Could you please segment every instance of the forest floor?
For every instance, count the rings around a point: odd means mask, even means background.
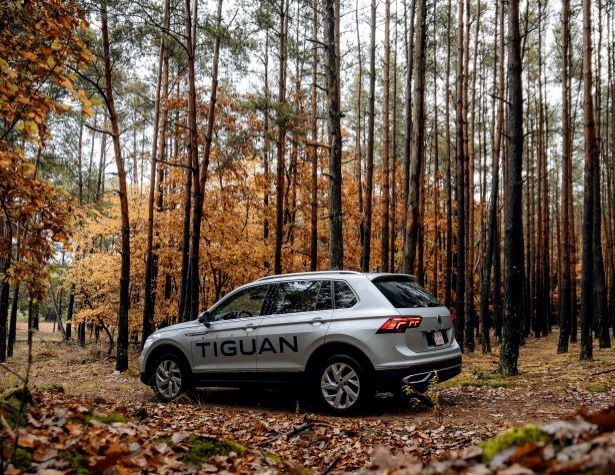
[[[91,411],[97,414],[116,414],[120,419],[134,422],[150,440],[172,440],[181,445],[182,437],[198,434],[228,439],[272,455],[259,466],[251,465],[252,469],[260,471],[270,465],[271,471],[281,470],[279,460],[289,461],[316,473],[359,470],[370,466],[374,450],[380,446],[393,454],[410,454],[424,461],[435,459],[451,451],[474,446],[509,427],[530,423],[542,424],[571,414],[583,407],[597,411],[615,403],[615,349],[594,349],[594,361],[578,362],[578,344],[571,344],[569,354],[556,355],[557,331],[542,339],[529,338],[521,350],[518,376],[505,378],[497,374],[498,346],[491,355],[465,354],[462,375],[431,388],[430,395],[436,403],[434,407],[415,405],[381,396],[367,414],[352,418],[335,418],[312,412],[287,393],[279,391],[246,392],[232,389],[199,390],[192,397],[166,405],[156,403],[152,390],[139,383],[136,350],[131,353],[129,371],[114,375],[114,361],[106,356],[106,346],[90,343],[84,349],[73,343],[62,343],[48,324],[42,324],[34,338],[30,385],[35,401],[43,407],[64,406],[78,412]],[[20,327],[15,357],[9,360],[8,369],[24,375],[27,363],[26,330]],[[0,367],[0,391],[19,383],[18,378]]]

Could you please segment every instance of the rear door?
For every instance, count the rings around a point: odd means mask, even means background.
[[[452,321],[448,309],[409,276],[401,275],[388,275],[373,279],[373,283],[397,310],[401,316],[421,316],[421,322],[418,328],[411,328],[397,336],[405,338],[405,345],[415,353],[439,350],[450,346],[453,340],[454,332]]]
[[[307,355],[311,354],[312,350],[323,342],[331,321],[333,310],[330,280],[295,280],[281,282],[275,285],[267,304],[266,315],[262,318],[257,339],[257,371],[262,372],[295,372],[304,370]]]
[[[194,372],[199,373],[256,372],[256,358],[257,354],[256,337],[262,317],[263,305],[271,285],[256,285],[239,291],[233,294],[212,309],[210,327],[204,325],[189,335],[191,342]]]

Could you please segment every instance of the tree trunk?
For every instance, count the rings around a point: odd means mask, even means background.
[[[505,291],[504,304],[503,335],[499,367],[500,373],[507,375],[516,375],[519,350],[520,330],[519,326],[522,318],[522,301],[524,272],[523,253],[522,196],[523,133],[522,65],[521,60],[521,40],[519,24],[519,0],[509,0],[508,7],[508,114],[507,121],[508,161],[506,169],[505,194],[504,287]]]
[[[581,292],[581,327],[580,360],[591,360],[593,351],[592,332],[593,316],[595,311],[594,304],[594,266],[593,255],[595,251],[593,238],[595,199],[594,177],[595,163],[598,158],[592,91],[592,65],[591,10],[591,0],[583,0],[583,53],[584,145],[584,189],[582,234],[583,238],[582,257]]]
[[[313,0],[312,8],[313,12],[312,37],[313,42],[312,61],[311,96],[311,139],[313,143],[310,149],[311,174],[310,181],[310,270],[315,272],[318,268],[318,145],[318,134],[317,111],[318,102],[317,85],[318,57],[318,48],[316,47],[318,40],[318,0]],[[359,169],[360,167],[360,151],[359,153]],[[359,187],[362,185],[359,180]]]
[[[119,289],[120,289],[118,316],[118,334],[116,370],[122,372],[128,369],[128,312],[130,304],[129,297],[130,271],[130,231],[128,202],[125,170],[121,150],[119,126],[115,105],[111,77],[111,66],[110,45],[106,3],[103,1],[101,11],[101,26],[103,41],[103,55],[105,86],[105,100],[108,110],[116,165],[118,177],[119,195],[121,215],[121,265]]]
[[[2,266],[2,279],[0,283],[0,362],[5,362],[7,357],[7,332],[8,314],[10,287],[7,272],[11,264],[12,242],[12,232],[10,223],[5,216],[2,225],[2,235],[5,239],[5,257],[0,257],[0,263]]]
[[[562,218],[562,247],[561,251],[562,257],[562,268],[559,311],[560,315],[559,324],[560,330],[557,353],[564,353],[568,352],[570,325],[573,304],[571,276],[572,270],[571,256],[572,252],[571,243],[573,233],[571,229],[570,214],[572,194],[572,145],[570,111],[570,66],[569,62],[570,56],[570,0],[564,0],[562,8],[562,138],[563,150],[562,154],[563,168],[562,180],[563,186],[561,208]]]
[[[365,223],[364,240],[361,259],[361,270],[368,273],[370,269],[371,243],[372,217],[373,172],[374,160],[374,129],[375,107],[375,61],[376,49],[375,45],[376,27],[376,0],[372,0],[371,5],[370,40],[370,70],[369,93],[368,128],[368,133],[365,193]]]
[[[161,110],[161,93],[162,85],[164,81],[168,92],[168,59],[166,51],[166,37],[163,33],[160,46],[158,70],[158,76],[156,92],[150,173],[150,183],[148,195],[148,216],[145,267],[145,275],[144,302],[142,324],[141,349],[153,330],[157,267],[154,262],[158,259],[154,255],[153,247],[155,194],[158,151],[160,136],[160,148],[164,148],[165,134],[159,134]],[[164,28],[169,29],[169,14],[170,0],[164,0]]]
[[[264,80],[264,87],[265,105],[263,125],[263,164],[265,185],[263,193],[263,240],[268,241],[270,236],[269,209],[270,179],[270,143],[269,136],[270,132],[269,127],[269,103],[270,99],[269,82],[269,28],[267,28],[265,34]],[[268,258],[265,258],[265,267],[269,268],[270,264]]]
[[[94,202],[96,203],[101,200],[104,193],[105,176],[106,160],[106,149],[107,133],[101,133],[101,139],[100,152],[98,173],[97,182],[96,193],[94,198]],[[107,117],[108,113],[106,111],[103,115],[103,123],[102,127],[105,131],[107,127]]]
[[[452,160],[451,147],[450,120],[450,92],[451,50],[451,23],[452,1],[448,0],[447,7],[447,48],[446,71],[445,106],[446,136],[446,156],[447,204],[446,231],[446,254],[445,299],[445,305],[450,308],[452,304],[451,299],[453,284],[453,238],[452,219],[453,215],[452,202],[452,181],[451,164]]]
[[[499,164],[504,122],[504,96],[505,92],[504,75],[504,49],[505,45],[503,36],[504,30],[504,13],[502,3],[498,3],[498,25],[499,40],[496,60],[498,69],[497,88],[497,117],[495,122],[493,135],[491,187],[488,220],[487,241],[481,278],[480,299],[480,317],[482,329],[482,353],[491,353],[491,348],[489,334],[489,294],[491,282],[491,274],[494,258],[500,258],[495,254],[498,202],[499,180]]]
[[[414,47],[413,71],[414,85],[413,93],[414,101],[412,113],[413,120],[412,141],[410,165],[409,193],[407,213],[408,211],[404,256],[404,264],[403,268],[405,273],[412,273],[415,269],[415,259],[419,234],[420,218],[421,176],[424,172],[424,166],[423,162],[425,143],[425,93],[426,33],[427,26],[426,21],[426,0],[419,0],[415,2],[417,10],[416,27],[416,43]],[[422,280],[423,270],[421,265],[418,270],[419,280]]]
[[[326,0],[325,17],[327,72],[328,133],[329,137],[329,220],[330,227],[329,264],[331,269],[343,269],[342,206],[341,139],[341,125],[339,71],[339,63],[337,59],[338,45],[337,47],[338,37],[336,33],[336,3],[340,0]]]
[[[70,341],[72,334],[72,322],[74,307],[74,296],[75,286],[73,283],[69,296],[69,300],[67,310],[66,334],[66,341]]]
[[[463,83],[464,73],[464,0],[459,0],[458,11],[457,38],[457,49],[458,53],[457,60],[456,85],[456,196],[457,208],[456,212],[457,220],[456,265],[455,273],[456,285],[456,315],[455,330],[458,341],[463,342],[465,322],[464,316],[465,280],[465,207],[464,164],[464,124],[463,103],[464,87]]]
[[[9,326],[8,336],[7,355],[9,357],[13,356],[14,351],[14,347],[16,339],[16,327],[19,296],[20,283],[21,282],[17,281],[14,287],[13,298],[10,317]]]
[[[77,156],[78,164],[77,162],[78,172],[78,202],[80,206],[83,204],[83,174],[82,170],[83,162],[82,164],[83,150],[83,123],[84,122],[80,121],[79,128],[78,145],[77,152]]]
[[[286,126],[282,118],[278,117],[278,126],[276,170],[276,229],[275,244],[274,267],[274,273],[278,274],[282,273],[282,244],[283,234],[284,198],[283,194],[284,186],[285,152],[286,138]],[[279,68],[278,91],[278,106],[281,107],[286,103],[286,73],[287,51],[287,32],[288,22],[286,0],[281,0],[279,12],[280,23],[279,28]]]
[[[191,242],[191,237],[190,233],[192,221],[191,213],[192,209],[193,194],[196,202],[196,197],[199,193],[198,187],[199,183],[198,142],[195,73],[195,46],[196,42],[192,32],[195,30],[196,18],[192,18],[191,0],[185,0],[185,27],[186,46],[188,69],[188,113],[187,117],[188,139],[186,162],[185,193],[182,251],[182,263],[181,286],[179,304],[179,321],[190,321],[190,311],[192,290],[191,290],[193,274],[191,267],[191,252],[190,248]],[[196,14],[198,0],[194,0],[194,10]]]
[[[192,241],[190,249],[189,267],[191,272],[189,321],[196,319],[199,311],[200,271],[199,261],[201,226],[203,211],[204,195],[210,159],[215,119],[217,96],[220,43],[220,35],[222,8],[222,0],[218,0],[216,19],[216,34],[214,42],[210,95],[205,136],[205,143],[203,155],[199,168],[199,184],[195,187],[194,206],[192,224]],[[194,22],[196,23],[196,16]]]
[[[409,11],[410,9],[409,23],[406,27],[405,38],[406,36],[406,56],[405,113],[404,146],[403,185],[402,192],[403,198],[402,233],[403,240],[402,244],[403,248],[401,267],[403,269],[404,265],[408,220],[408,210],[409,200],[410,178],[411,148],[413,128],[412,117],[412,78],[414,67],[413,63],[414,59],[414,29],[416,5],[416,0],[410,0]],[[449,71],[450,69],[450,59],[449,61]],[[450,34],[448,39],[450,40]]]
[[[381,272],[389,272],[389,266],[390,200],[390,168],[389,157],[390,149],[389,138],[390,134],[389,129],[390,84],[390,0],[385,0],[384,39],[383,78],[382,142],[382,224],[381,247]]]

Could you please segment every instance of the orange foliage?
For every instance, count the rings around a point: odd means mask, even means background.
[[[35,297],[45,294],[44,283],[47,277],[47,265],[55,250],[55,243],[68,244],[68,233],[72,212],[69,196],[50,183],[37,179],[36,167],[28,157],[28,152],[39,151],[48,135],[47,123],[49,116],[70,110],[70,106],[60,101],[58,91],[69,92],[82,103],[85,110],[90,107],[84,93],[75,89],[76,76],[69,71],[71,67],[78,67],[89,60],[89,52],[77,36],[77,30],[85,25],[82,14],[74,2],[52,0],[24,2],[9,0],[0,4],[0,23],[3,29],[0,39],[0,170],[0,221],[7,224],[5,233],[0,238],[0,257],[8,259],[14,242],[18,243],[17,252],[2,276],[11,282],[22,281]]]

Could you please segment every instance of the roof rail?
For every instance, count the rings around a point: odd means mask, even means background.
[[[304,272],[280,274],[271,275],[262,277],[258,281],[268,280],[276,278],[285,277],[295,277],[302,276],[321,275],[325,274],[346,275],[354,275],[361,274],[360,272],[347,270],[332,270],[330,271],[318,271]]]

